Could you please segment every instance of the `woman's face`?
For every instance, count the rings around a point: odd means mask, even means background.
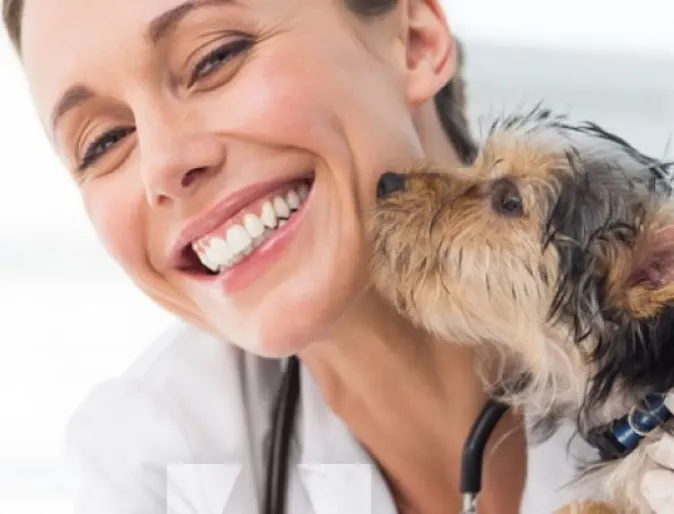
[[[406,13],[396,12],[389,20],[361,26],[337,0],[153,0],[114,2],[99,0],[26,0],[23,49],[27,74],[41,119],[78,184],[88,213],[105,247],[144,291],[166,308],[248,350],[263,355],[282,355],[327,336],[368,285],[368,255],[365,234],[366,216],[374,201],[376,180],[383,171],[411,166],[423,157],[409,94],[413,87],[405,35],[397,29]]]

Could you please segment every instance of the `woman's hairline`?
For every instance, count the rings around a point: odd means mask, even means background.
[[[24,0],[3,0],[3,22],[9,36],[10,40],[19,54],[21,54],[21,21],[24,4]]]

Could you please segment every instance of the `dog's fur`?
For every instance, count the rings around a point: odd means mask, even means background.
[[[503,357],[498,374],[485,371],[486,386],[492,391],[505,389],[504,399],[550,427],[561,417],[576,420],[579,435],[587,436],[590,431],[628,413],[647,394],[665,392],[674,387],[674,211],[671,196],[671,175],[674,167],[639,152],[623,140],[591,123],[575,123],[539,107],[526,114],[500,117],[489,130],[474,164],[453,171],[426,166],[403,175],[399,190],[381,190],[373,220],[373,276],[376,287],[409,319],[447,341],[472,345]],[[620,461],[588,463],[616,512],[650,512],[639,491],[639,477],[650,464],[642,447]]]

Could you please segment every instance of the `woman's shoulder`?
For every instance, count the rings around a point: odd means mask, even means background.
[[[227,342],[182,321],[176,321],[156,338],[117,379],[141,382],[147,387],[158,388],[162,389],[180,378],[188,377],[193,378],[197,375],[201,377],[212,375],[209,371],[215,371],[214,367],[219,363],[223,365],[237,365],[247,357],[242,351]]]
[[[268,360],[249,354],[226,342],[189,325],[178,323],[161,334],[122,374],[97,384],[84,397],[79,406],[71,416],[69,426],[84,425],[105,420],[107,424],[133,426],[145,422],[165,425],[166,417],[170,412],[174,424],[189,424],[191,420],[197,419],[202,410],[209,411],[211,420],[217,418],[217,412],[223,412],[223,417],[234,418],[238,411],[244,410],[249,400],[257,400],[256,396],[269,396],[280,379],[281,365],[276,361]]]
[[[74,416],[82,415],[89,408],[102,403],[109,407],[128,404],[130,394],[161,402],[170,401],[174,403],[197,400],[208,392],[212,402],[214,394],[220,393],[232,400],[248,390],[246,381],[278,383],[281,367],[278,361],[264,359],[243,351],[228,342],[182,322],[178,322],[162,333],[147,347],[123,373],[98,384],[87,394]]]
[[[145,512],[160,512],[160,502],[165,501],[168,469],[177,465],[223,464],[252,459],[251,455],[241,453],[260,446],[264,434],[249,430],[251,426],[266,427],[266,414],[261,409],[271,402],[272,392],[280,379],[280,364],[248,354],[225,342],[187,325],[178,324],[161,335],[124,373],[100,383],[88,392],[69,420],[64,437],[65,456],[79,486],[76,496],[86,503],[86,511],[93,512],[93,499],[114,498],[116,502],[125,497],[138,506],[147,505]],[[123,508],[110,512],[126,512]]]

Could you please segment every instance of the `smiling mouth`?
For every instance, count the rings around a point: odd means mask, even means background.
[[[213,232],[194,241],[184,249],[179,269],[189,274],[216,276],[236,266],[245,260],[289,221],[302,206],[309,195],[313,182],[313,177],[288,184],[262,201],[255,202]]]

